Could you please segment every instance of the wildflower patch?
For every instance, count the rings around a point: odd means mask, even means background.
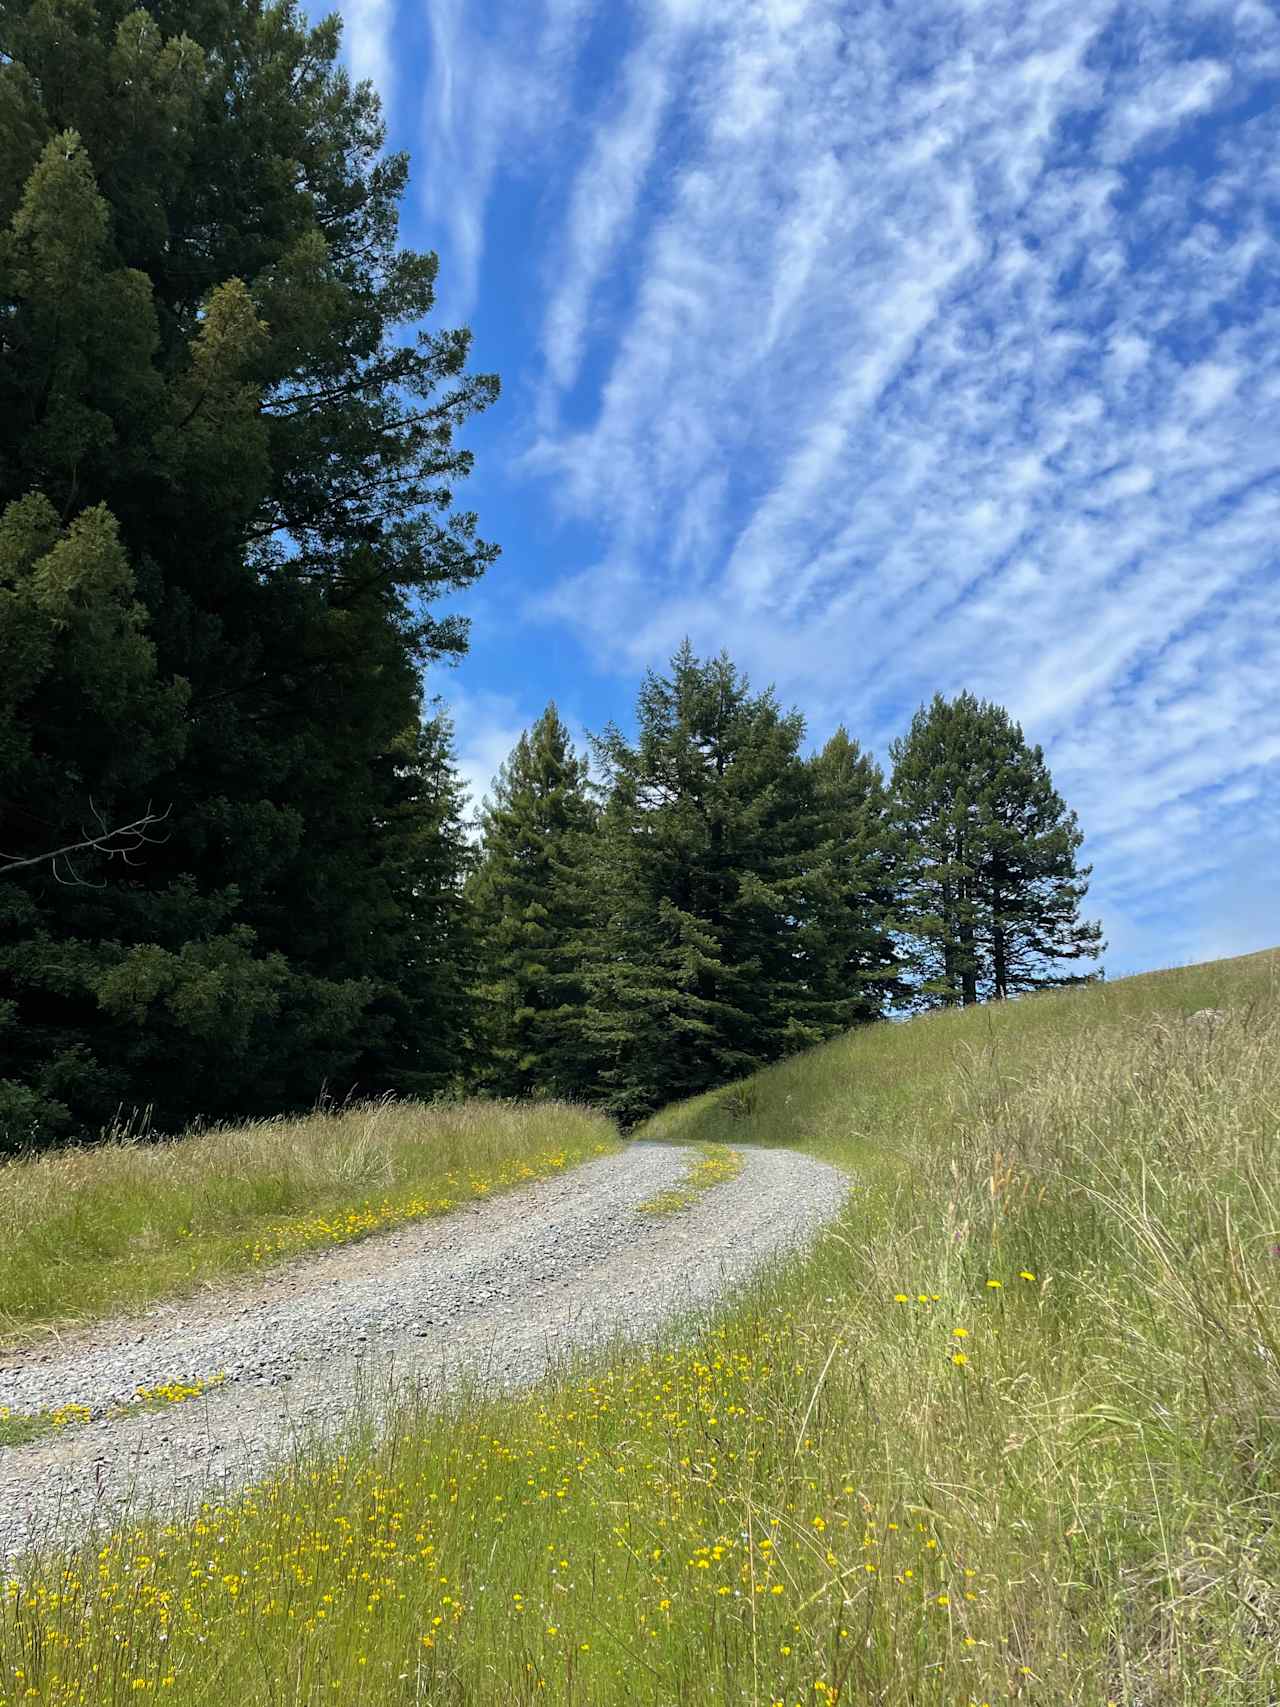
[[[507,1162],[486,1174],[451,1172],[442,1180],[443,1190],[435,1194],[416,1194],[365,1202],[338,1214],[301,1217],[272,1226],[244,1247],[254,1264],[311,1250],[342,1245],[419,1220],[447,1214],[466,1202],[482,1200],[499,1192],[557,1174],[581,1157],[561,1147]],[[610,1146],[601,1143],[594,1146],[592,1154],[606,1154]]]
[[[40,1412],[24,1413],[0,1405],[0,1447],[20,1445],[69,1428],[105,1418],[112,1420],[150,1410],[160,1410],[197,1398],[222,1385],[226,1379],[225,1371],[206,1378],[163,1382],[150,1387],[137,1386],[133,1401],[112,1406],[90,1406],[74,1400]]]
[[[678,1213],[692,1206],[701,1193],[732,1180],[741,1172],[743,1163],[739,1153],[722,1145],[706,1143],[695,1146],[698,1160],[693,1162],[680,1182],[636,1206],[638,1213],[660,1217]]]

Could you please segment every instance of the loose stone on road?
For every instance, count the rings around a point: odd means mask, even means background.
[[[0,1406],[27,1414],[74,1402],[98,1409],[130,1402],[139,1388],[200,1381],[225,1372],[225,1383],[180,1406],[82,1425],[0,1453],[0,1558],[83,1534],[87,1526],[108,1523],[123,1507],[165,1509],[228,1494],[278,1465],[301,1435],[332,1434],[397,1385],[414,1384],[432,1397],[469,1378],[506,1391],[535,1381],[557,1357],[612,1336],[643,1338],[683,1311],[707,1305],[770,1258],[806,1245],[838,1211],[851,1186],[844,1173],[791,1151],[742,1150],[742,1171],[672,1217],[637,1214],[637,1205],[679,1182],[695,1153],[666,1145],[632,1144],[623,1151],[476,1206],[280,1266],[223,1291],[186,1297],[140,1318],[113,1320],[0,1361]]]

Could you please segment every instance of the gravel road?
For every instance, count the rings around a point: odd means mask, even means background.
[[[0,1368],[0,1406],[28,1413],[76,1401],[98,1411],[134,1398],[137,1387],[201,1380],[225,1371],[225,1384],[194,1400],[159,1411],[84,1424],[21,1447],[0,1447],[0,1560],[76,1537],[130,1509],[170,1509],[229,1494],[285,1458],[301,1439],[342,1429],[392,1386],[413,1384],[432,1397],[469,1378],[505,1390],[529,1384],[563,1355],[609,1337],[643,1338],[683,1311],[704,1306],[770,1258],[803,1246],[838,1212],[851,1184],[837,1169],[788,1151],[742,1151],[742,1171],[673,1217],[637,1214],[637,1205],[680,1180],[692,1159],[689,1150],[635,1143],[623,1151],[476,1206],[287,1264],[218,1293],[210,1292],[28,1349]]]

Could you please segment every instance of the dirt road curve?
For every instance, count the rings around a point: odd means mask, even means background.
[[[0,1369],[0,1406],[27,1413],[75,1401],[98,1408],[131,1400],[139,1386],[204,1379],[225,1371],[225,1383],[205,1396],[165,1410],[76,1426],[22,1447],[0,1448],[0,1560],[110,1522],[123,1505],[169,1509],[232,1491],[267,1470],[303,1436],[339,1429],[392,1385],[414,1381],[434,1395],[467,1378],[508,1389],[532,1382],[559,1356],[611,1335],[643,1337],[683,1310],[707,1304],[766,1260],[807,1243],[838,1210],[851,1185],[839,1171],[791,1152],[743,1150],[743,1171],[673,1218],[641,1215],[635,1206],[683,1177],[691,1152],[640,1144],[485,1204],[292,1263],[232,1290],[205,1294],[31,1350]]]

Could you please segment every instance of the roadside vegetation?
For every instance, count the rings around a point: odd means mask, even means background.
[[[582,1108],[546,1101],[518,1105],[480,1101],[434,1105],[384,1100],[329,1112],[212,1130],[158,1142],[125,1133],[103,1144],[54,1151],[0,1163],[0,1346],[40,1330],[125,1312],[293,1255],[344,1243],[555,1173],[619,1144],[610,1121]]]
[[[808,1258],[787,1263],[663,1344],[579,1363],[519,1400],[467,1394],[443,1417],[404,1407],[335,1456],[306,1453],[276,1482],[190,1521],[136,1525],[71,1557],[24,1566],[0,1608],[0,1702],[117,1702],[153,1691],[175,1701],[659,1704],[950,1707],[1013,1702],[1258,1707],[1280,1693],[1280,1483],[1280,1188],[1273,1157],[1280,1112],[1280,956],[1267,955],[863,1030],[733,1088],[665,1112],[643,1136],[703,1142],[790,1143],[847,1166],[853,1187],[845,1215]]]
[[[134,1415],[144,1411],[160,1410],[198,1398],[223,1384],[226,1375],[219,1373],[205,1379],[163,1382],[151,1387],[139,1386],[132,1401],[98,1409],[75,1401],[32,1413],[17,1412],[6,1406],[0,1406],[0,1446],[24,1444],[75,1425],[87,1423],[101,1416],[111,1419]]]
[[[636,1206],[639,1213],[659,1217],[676,1214],[692,1206],[704,1192],[735,1178],[742,1170],[741,1154],[722,1144],[700,1143],[693,1150],[684,1177],[673,1186]]]

